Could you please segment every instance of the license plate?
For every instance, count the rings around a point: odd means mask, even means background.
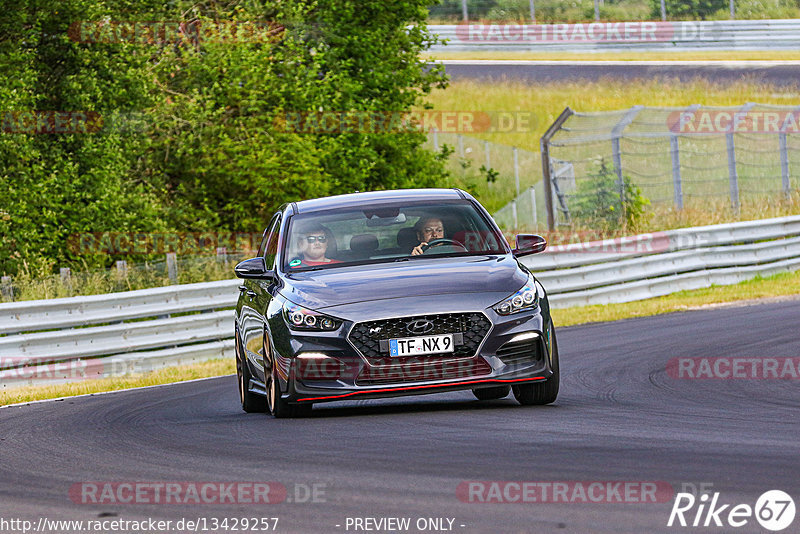
[[[422,355],[438,353],[449,353],[454,352],[454,343],[452,334],[445,334],[410,338],[390,339],[389,342],[390,356],[405,356]]]

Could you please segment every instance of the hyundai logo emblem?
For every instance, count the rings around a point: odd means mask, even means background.
[[[427,320],[423,319],[417,319],[407,323],[407,329],[410,333],[419,335],[427,333],[434,329],[434,325],[432,321]]]

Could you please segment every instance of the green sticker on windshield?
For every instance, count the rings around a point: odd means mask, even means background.
[[[291,260],[289,264],[290,267],[296,267],[298,266],[303,262],[299,259],[293,259],[295,260]]]

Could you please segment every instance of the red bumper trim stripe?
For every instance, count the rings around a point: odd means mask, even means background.
[[[512,379],[490,379],[461,382],[442,384],[435,384],[405,387],[389,388],[368,390],[352,392],[344,394],[322,397],[315,397],[301,398],[297,399],[298,402],[307,401],[337,399],[344,398],[356,395],[400,391],[406,391],[422,389],[437,388],[445,388],[455,386],[469,385],[485,383],[513,383],[545,380],[545,377],[528,377],[530,378]]]

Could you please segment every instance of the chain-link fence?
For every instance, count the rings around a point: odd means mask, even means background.
[[[490,212],[501,227],[509,229],[526,228],[533,230],[544,226],[546,222],[545,202],[540,159],[538,154],[512,146],[495,143],[459,134],[443,133],[432,130],[428,136],[428,148],[439,151],[446,146],[452,151],[446,165],[456,186],[463,188],[479,199]]]
[[[783,198],[790,198],[800,184],[800,107],[785,107],[749,103],[740,107],[634,108],[612,112],[578,113],[566,109],[561,126],[556,126],[543,140],[543,158],[549,158],[552,191],[553,227],[598,217],[598,209],[631,209],[632,203],[652,209],[730,210],[736,215],[744,204],[773,203]]]

